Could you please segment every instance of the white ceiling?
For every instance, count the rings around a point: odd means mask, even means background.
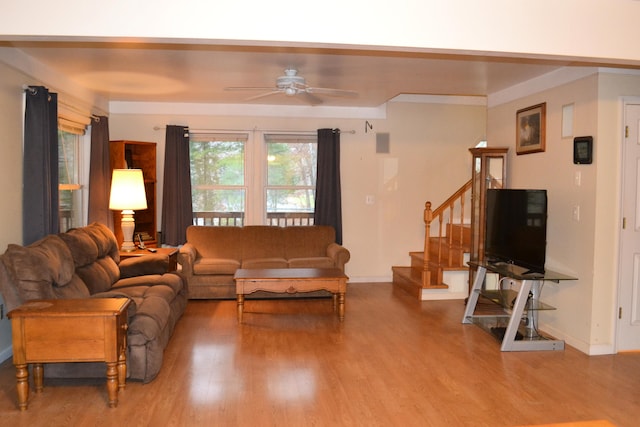
[[[485,96],[562,67],[576,65],[567,60],[532,59],[509,57],[442,54],[371,50],[203,45],[64,42],[29,41],[0,44],[16,48],[48,67],[64,75],[76,84],[101,94],[109,101],[214,103],[231,104],[247,103],[285,105],[300,105],[304,103],[297,97],[288,97],[281,94],[248,101],[246,100],[265,91],[229,91],[224,88],[239,86],[273,87],[277,77],[282,75],[285,68],[297,68],[309,86],[357,91],[359,96],[352,98],[321,96],[324,106],[340,106],[376,107],[400,94]]]

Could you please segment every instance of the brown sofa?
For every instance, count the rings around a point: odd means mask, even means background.
[[[189,297],[193,299],[221,299],[236,298],[234,274],[238,268],[339,268],[343,270],[350,257],[349,251],[335,242],[335,229],[329,226],[302,226],[286,227],[264,226],[226,227],[200,226],[189,226],[186,232],[187,242],[182,246],[178,255],[178,262],[182,268],[182,273],[189,284]],[[268,297],[268,293],[255,293],[252,297]],[[301,296],[316,296],[314,292]],[[320,290],[319,294],[331,295]]]
[[[151,255],[120,260],[119,251],[115,237],[110,229],[103,225],[96,223],[56,235],[50,235],[26,247],[11,244],[0,258],[0,287],[7,309],[11,310],[29,300],[39,299],[78,298],[128,298],[132,301],[129,305],[127,339],[127,368],[128,378],[148,382],[154,379],[160,370],[163,358],[163,353],[178,320],[184,312],[188,298],[186,284],[180,274],[168,273],[168,258],[161,255]],[[86,377],[105,376],[105,367],[103,363],[63,363],[45,365],[45,377]]]

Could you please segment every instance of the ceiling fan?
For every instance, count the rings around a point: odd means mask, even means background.
[[[298,96],[311,105],[317,105],[323,102],[316,94],[321,95],[348,97],[354,97],[358,95],[356,91],[328,88],[312,87],[306,84],[305,78],[299,75],[297,70],[292,68],[288,68],[284,70],[284,75],[277,78],[275,87],[228,87],[224,90],[268,91],[267,92],[248,98],[247,101],[254,100],[277,94],[283,94],[287,96]]]

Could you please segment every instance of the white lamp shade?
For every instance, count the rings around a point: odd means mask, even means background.
[[[114,169],[113,171],[109,205],[109,209],[114,210],[142,210],[147,209],[147,204],[142,169]]]

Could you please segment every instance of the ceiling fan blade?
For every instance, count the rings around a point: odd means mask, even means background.
[[[274,87],[273,87],[225,87],[224,90],[227,91],[274,91],[278,89]]]
[[[323,101],[321,99],[315,96],[310,93],[305,91],[302,91],[297,93],[294,97],[297,97],[301,99],[308,104],[313,105],[311,106],[323,104]]]
[[[248,98],[244,101],[250,101],[259,99],[273,95],[282,93],[282,91],[280,90],[271,90],[271,91],[264,93],[251,97]]]
[[[354,97],[358,97],[358,93],[355,91],[329,88],[307,87],[306,90],[307,93],[327,95],[328,96]]]

